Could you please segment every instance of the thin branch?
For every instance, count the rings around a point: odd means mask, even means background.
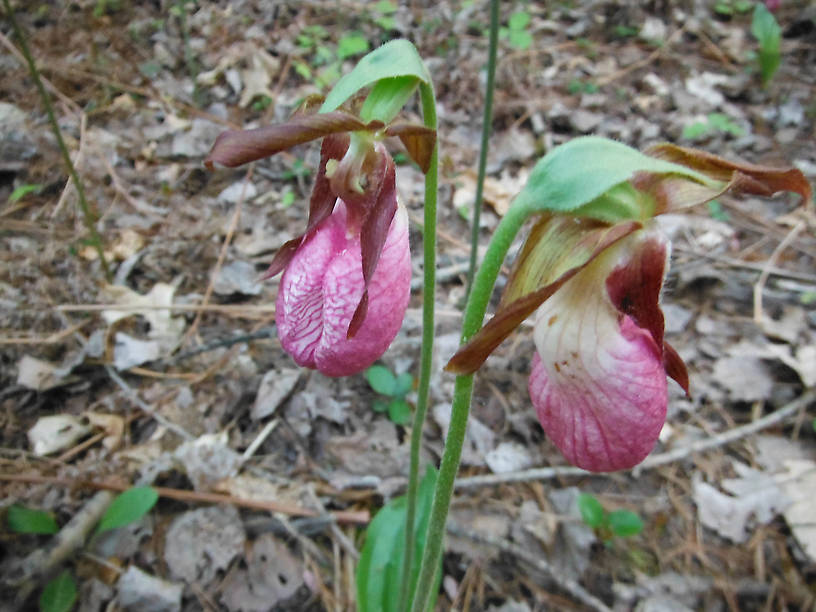
[[[246,508],[303,517],[319,517],[320,512],[292,504],[274,501],[240,498],[224,494],[185,490],[163,487],[153,487],[161,497],[192,503],[228,504]],[[37,474],[0,474],[0,481],[45,484],[67,487],[81,487],[122,492],[131,488],[130,484],[90,481],[45,476]],[[368,523],[370,519],[369,511],[330,511],[327,516],[339,523],[348,523],[364,525]]]
[[[782,422],[806,407],[816,400],[816,390],[811,389],[785,406],[757,420],[742,426],[731,429],[711,437],[699,440],[689,445],[649,457],[639,465],[632,469],[632,475],[638,477],[641,471],[654,468],[683,459],[694,454],[707,451],[730,443]],[[498,474],[488,474],[458,479],[455,484],[457,489],[494,485],[512,482],[523,482],[545,480],[562,477],[590,477],[607,475],[590,472],[573,466],[556,466],[558,467],[541,468]]]

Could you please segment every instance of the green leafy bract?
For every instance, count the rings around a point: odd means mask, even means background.
[[[524,188],[514,201],[513,206],[523,206],[531,212],[569,212],[582,215],[581,207],[592,202],[614,187],[628,180],[638,172],[676,174],[706,185],[712,184],[711,180],[702,174],[683,166],[648,156],[619,142],[600,137],[588,136],[574,139],[550,152],[536,164]],[[613,221],[629,220],[636,217],[622,217]]]
[[[48,512],[40,510],[32,509],[17,505],[13,505],[8,508],[7,515],[7,523],[10,530],[17,533],[40,534],[52,534],[57,533],[59,529],[52,514]]]
[[[398,39],[389,42],[369,53],[362,58],[351,72],[342,77],[329,93],[320,109],[321,113],[334,111],[347,100],[363,89],[371,86],[384,79],[392,79],[396,77],[412,77],[418,82],[430,83],[431,79],[426,67],[413,44],[409,41],[404,39]],[[385,122],[389,122],[391,118],[376,117]]]
[[[47,584],[44,588],[39,600],[39,605],[41,612],[68,612],[72,609],[77,598],[77,589],[74,580],[69,572],[65,570],[58,576]]]
[[[138,520],[150,511],[158,499],[158,493],[153,487],[135,487],[123,492],[114,499],[102,517],[97,527],[97,533],[127,525]]]
[[[365,542],[356,571],[358,612],[396,612],[400,606],[400,594],[403,558],[405,547],[405,526],[407,501],[405,495],[392,500],[379,511],[368,527]],[[419,575],[419,565],[423,554],[432,498],[437,476],[436,469],[429,467],[418,489],[414,550],[409,592],[413,592]],[[441,562],[433,590],[436,594],[441,578]],[[435,606],[432,600],[430,610]]]

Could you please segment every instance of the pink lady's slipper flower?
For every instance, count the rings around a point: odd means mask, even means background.
[[[541,214],[514,265],[513,271],[495,316],[453,357],[445,369],[460,374],[475,372],[488,356],[526,317],[535,313],[534,339],[536,351],[532,359],[529,392],[543,429],[569,462],[587,470],[602,472],[631,468],[645,458],[653,448],[666,418],[668,395],[667,376],[674,379],[688,394],[688,375],[682,359],[664,339],[664,320],[660,305],[661,290],[668,267],[670,246],[650,217],[705,202],[729,190],[766,196],[784,190],[797,191],[809,203],[811,188],[799,171],[733,163],[703,152],[664,144],[648,152],[651,156],[690,168],[697,180],[673,172],[639,172],[572,214]],[[615,220],[597,218],[605,214]]]
[[[433,146],[434,132],[418,126],[388,126],[376,121],[365,123],[343,111],[297,116],[286,124],[253,130],[224,132],[217,140],[205,163],[210,167],[216,162],[231,167],[261,158],[303,142],[322,137],[321,160],[311,197],[308,224],[305,233],[287,242],[276,254],[264,278],[269,278],[283,271],[276,304],[276,321],[281,345],[299,365],[311,368],[329,376],[344,376],[362,372],[383,354],[399,331],[410,297],[411,268],[406,210],[397,203],[394,161],[379,140],[385,135],[399,135],[411,155],[422,165]]]

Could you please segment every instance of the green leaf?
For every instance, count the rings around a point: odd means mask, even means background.
[[[369,44],[367,39],[361,35],[357,34],[351,34],[343,37],[338,41],[337,54],[338,58],[343,59],[365,52],[369,50]]]
[[[522,30],[528,26],[530,22],[531,18],[529,14],[525,11],[518,11],[511,15],[508,22],[508,26],[510,30]]]
[[[431,79],[426,67],[413,44],[409,41],[404,39],[397,39],[387,43],[365,55],[357,64],[353,70],[342,78],[329,93],[319,112],[329,112],[335,110],[347,100],[362,89],[372,86],[379,80],[388,78],[409,76],[414,77],[425,83],[430,83]]]
[[[41,612],[68,612],[72,609],[77,598],[77,590],[76,585],[70,573],[66,570],[49,582],[44,588],[39,600],[39,605]]]
[[[613,187],[628,180],[637,172],[674,173],[708,185],[714,184],[712,180],[700,173],[683,166],[648,156],[617,141],[595,136],[587,136],[574,139],[552,150],[535,165],[525,186],[513,202],[513,206],[526,208],[529,212],[581,212],[576,210],[599,197]]]
[[[608,513],[608,524],[611,530],[616,536],[625,537],[636,535],[642,531],[643,527],[643,522],[637,514],[628,510],[619,510]]]
[[[397,5],[389,0],[380,0],[375,4],[374,9],[375,11],[382,14],[390,14],[396,12],[397,8]]]
[[[581,493],[577,501],[580,513],[583,520],[589,527],[596,528],[601,526],[604,520],[605,515],[605,511],[602,505],[593,495],[586,493]]]
[[[9,203],[13,203],[18,201],[30,193],[37,192],[42,188],[42,184],[25,184],[18,187],[12,191],[8,198]]]
[[[774,75],[781,62],[780,46],[781,42],[781,29],[774,16],[762,2],[757,2],[754,10],[751,29],[752,34],[757,38],[760,47],[759,56],[760,71],[763,85],[767,84]]]
[[[136,521],[149,512],[158,500],[158,493],[153,487],[135,487],[125,491],[117,496],[110,505],[102,517],[96,529],[96,533],[124,526]]]
[[[699,121],[685,126],[682,131],[681,138],[689,140],[695,140],[707,134],[711,129],[710,125]]]
[[[396,385],[396,379],[390,370],[384,366],[380,365],[375,365],[368,368],[365,372],[365,376],[373,390],[381,394],[393,397]]]
[[[389,401],[379,398],[373,401],[372,410],[378,413],[382,413],[387,411],[389,407]]]
[[[396,379],[393,395],[395,397],[404,397],[413,387],[414,377],[409,373],[406,372],[399,375]]]
[[[379,511],[367,528],[365,542],[356,571],[358,612],[396,612],[400,604],[399,596],[401,584],[403,556],[405,543],[406,497],[400,496],[387,504]],[[429,467],[418,489],[413,562],[411,570],[411,582],[409,592],[413,592],[419,573],[419,567],[424,549],[430,510],[437,474],[435,468]],[[437,592],[441,574],[439,570],[433,592]],[[432,600],[430,609],[435,608]]]
[[[388,415],[390,420],[397,425],[406,425],[411,421],[412,413],[410,405],[404,399],[393,399],[388,405]]]
[[[389,123],[399,112],[417,88],[419,80],[412,76],[405,76],[382,79],[376,83],[367,97],[360,112],[360,118],[366,122],[376,119]]]
[[[738,137],[744,134],[743,128],[735,122],[728,115],[721,113],[710,113],[708,116],[708,121],[710,126],[719,131],[731,134]]]
[[[712,200],[707,203],[707,208],[708,206],[710,216],[714,219],[719,221],[726,222],[730,221],[730,217],[727,212],[723,210],[722,204],[717,200]]]
[[[294,202],[296,198],[294,191],[291,189],[289,189],[283,193],[281,200],[281,205],[283,208],[287,208],[291,206]]]
[[[517,49],[524,50],[529,49],[533,41],[532,36],[529,32],[522,30],[514,30],[510,29],[509,40],[510,45]]]
[[[17,533],[40,534],[52,534],[57,533],[59,529],[51,513],[41,510],[31,509],[14,504],[8,508],[7,517],[7,523],[10,530]]]

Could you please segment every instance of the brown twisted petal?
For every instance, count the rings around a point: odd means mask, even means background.
[[[345,134],[338,134],[324,138],[321,148],[321,159],[311,196],[308,222],[306,232],[286,242],[276,253],[269,267],[261,279],[265,280],[273,277],[287,267],[304,237],[308,234],[332,213],[337,197],[332,191],[329,180],[325,175],[327,162],[331,159],[341,159],[349,147],[349,137]]]
[[[718,156],[697,149],[681,147],[668,143],[663,143],[651,147],[645,151],[647,155],[689,167],[716,180],[728,183],[728,189],[740,193],[769,196],[781,191],[791,191],[801,195],[806,205],[812,205],[812,188],[800,170],[790,167],[775,167],[730,161]]]
[[[362,223],[360,238],[363,273],[365,288],[361,299],[349,325],[347,338],[354,337],[365,319],[368,303],[368,287],[376,269],[392,220],[397,209],[397,201],[395,175],[395,166],[392,158],[381,145],[376,145],[378,161],[375,173],[376,179],[370,177],[366,192],[368,196],[366,204],[366,213]]]
[[[340,111],[309,115],[298,115],[283,124],[248,130],[228,130],[219,135],[204,163],[207,168],[212,170],[215,163],[230,167],[234,167],[269,156],[296,145],[334,134],[359,130],[374,131],[382,129],[384,125],[381,121],[363,122],[350,114]]]
[[[427,127],[411,124],[398,124],[388,126],[385,131],[387,136],[395,136],[399,138],[405,147],[412,160],[418,164],[423,173],[427,173],[430,168],[431,158],[436,142],[436,131]]]

